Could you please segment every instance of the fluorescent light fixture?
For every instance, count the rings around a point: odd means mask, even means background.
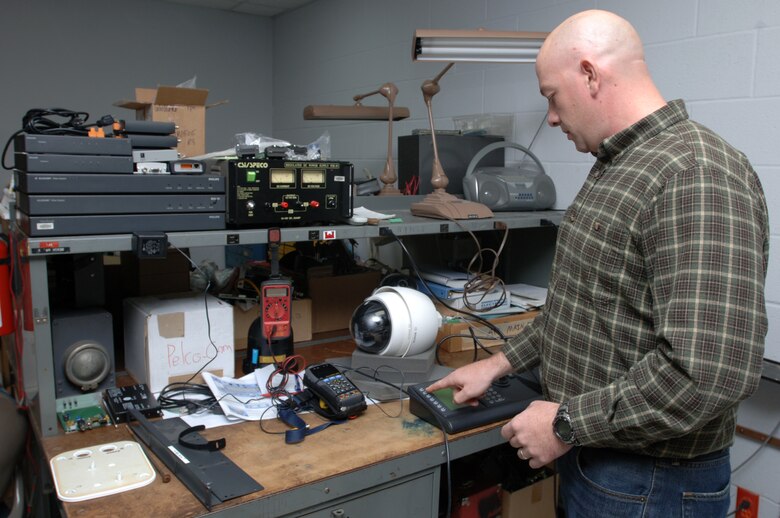
[[[420,61],[521,63],[534,63],[539,50],[548,33],[544,32],[529,32],[470,30],[451,30],[419,29],[415,31],[413,49],[413,60]]]

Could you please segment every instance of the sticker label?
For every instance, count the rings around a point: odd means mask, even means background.
[[[168,448],[171,452],[175,454],[180,460],[186,464],[189,464],[190,462],[187,458],[176,449],[173,445],[169,445]]]

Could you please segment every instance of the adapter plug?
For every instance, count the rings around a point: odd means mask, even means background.
[[[147,258],[157,258],[162,259],[166,258],[168,245],[167,233],[161,232],[145,232],[143,233],[134,233],[132,238],[133,250],[137,257],[144,259]]]

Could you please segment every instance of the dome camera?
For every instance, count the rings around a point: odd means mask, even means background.
[[[438,330],[442,323],[442,317],[429,297],[414,289],[396,286],[385,286],[377,289],[353,312],[350,325],[350,332],[360,350],[377,355],[403,357],[419,354],[433,347]]]

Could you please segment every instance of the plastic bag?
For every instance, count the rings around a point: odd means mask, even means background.
[[[296,146],[287,141],[273,138],[260,134],[247,132],[236,134],[235,138],[237,145],[242,145],[257,146],[259,152],[265,152],[266,148],[273,146],[278,147],[285,147],[289,148],[285,158],[292,160],[326,160],[330,159],[330,134],[326,131],[317,139],[313,142],[305,146]]]

